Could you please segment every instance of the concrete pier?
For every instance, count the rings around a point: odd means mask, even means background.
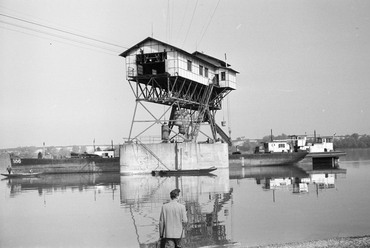
[[[213,166],[217,168],[228,168],[229,164],[228,155],[228,148],[226,143],[201,143],[185,142],[183,143],[167,143],[151,144],[131,143],[123,144],[120,148],[120,172],[122,175],[139,174],[146,174],[150,173],[154,170],[179,170],[202,169],[208,168]]]

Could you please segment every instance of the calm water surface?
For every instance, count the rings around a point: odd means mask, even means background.
[[[132,176],[121,176],[117,174],[97,174],[45,175],[39,178],[25,179],[1,179],[0,184],[0,247],[153,247],[158,237],[158,223],[160,208],[169,198],[169,192],[174,188],[180,188],[182,192],[182,199],[188,210],[189,220],[185,239],[186,247],[196,247],[237,243],[243,246],[248,246],[349,236],[370,234],[370,195],[368,191],[370,187],[370,148],[359,150],[346,150],[348,156],[341,158],[339,169],[314,168],[309,160],[302,162],[295,166],[249,168],[233,167],[228,170],[217,170],[212,176],[192,177],[153,177],[148,175]],[[1,173],[5,172],[7,159],[1,158]]]

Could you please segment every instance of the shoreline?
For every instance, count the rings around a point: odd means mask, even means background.
[[[312,248],[336,248],[357,247],[355,248],[362,247],[370,247],[370,235],[366,235],[362,236],[341,237],[326,239],[300,242],[296,242],[281,244],[274,244],[258,246],[236,246],[238,247],[261,248],[307,248],[305,247]]]

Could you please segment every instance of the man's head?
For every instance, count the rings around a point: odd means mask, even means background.
[[[172,200],[178,197],[180,192],[180,190],[179,189],[175,189],[170,192],[170,197]]]

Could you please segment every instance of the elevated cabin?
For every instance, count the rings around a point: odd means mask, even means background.
[[[225,132],[215,122],[215,117],[216,111],[222,109],[222,101],[231,91],[236,89],[236,75],[238,72],[234,70],[224,61],[205,54],[200,52],[189,53],[181,49],[150,37],[148,37],[119,55],[125,58],[127,79],[136,98],[136,103],[143,103],[148,102],[170,106],[171,110],[168,123],[162,123],[162,138],[163,142],[171,142],[176,138],[180,138],[187,142],[190,141],[196,142],[201,125],[205,124],[210,126],[212,132],[210,139],[214,142],[218,141],[217,133],[226,142],[230,145],[231,141]],[[154,122],[158,124],[161,117],[157,117]],[[178,132],[174,131],[174,126],[178,126]],[[132,136],[130,131],[129,139]],[[150,111],[148,107],[146,110]]]
[[[189,53],[181,49],[150,37],[148,37],[119,55],[126,59],[126,70],[127,80],[155,88],[158,94],[146,97],[145,93],[142,97],[146,100],[163,104],[171,105],[176,97],[185,108],[192,109],[198,108],[197,104],[201,103],[202,97],[208,86],[213,85],[210,103],[210,109],[221,109],[221,99],[232,90],[236,90],[236,75],[238,72],[234,70],[224,61],[210,56],[200,52]]]

